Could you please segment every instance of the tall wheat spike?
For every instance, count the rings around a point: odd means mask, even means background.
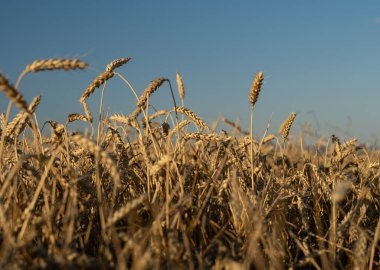
[[[180,73],[178,73],[176,74],[176,78],[178,89],[179,95],[182,101],[184,100],[185,95],[185,91],[183,82],[182,77]]]
[[[250,92],[249,98],[252,108],[253,108],[258,99],[262,86],[264,78],[263,76],[263,72],[258,72],[260,73],[257,73],[253,81]]]

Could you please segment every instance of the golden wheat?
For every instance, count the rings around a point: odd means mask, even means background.
[[[190,109],[183,107],[175,107],[171,109],[173,110],[171,111],[175,111],[180,113],[190,118],[196,125],[199,129],[203,130],[203,129],[207,130],[211,130],[210,129],[206,123],[192,111]]]
[[[264,78],[263,76],[263,72],[258,72],[260,73],[257,73],[253,81],[250,92],[249,98],[252,108],[253,108],[258,99],[262,86]]]
[[[115,74],[114,72],[109,71],[105,71],[97,76],[94,80],[87,88],[80,98],[80,102],[82,103],[86,102],[84,101],[89,98],[89,96],[93,94],[96,89],[102,85],[108,80],[112,78]]]
[[[25,99],[22,94],[18,92],[16,88],[15,89],[1,73],[0,75],[0,91],[4,92],[4,93],[16,106],[25,111],[28,111],[28,105]]]
[[[36,60],[32,63],[26,66],[25,70],[22,72],[25,73],[38,72],[42,71],[51,70],[57,70],[62,69],[68,71],[68,70],[83,69],[85,68],[89,65],[79,59],[59,59],[51,58],[53,59]]]
[[[292,112],[282,124],[279,129],[279,132],[282,136],[283,141],[287,141],[285,140],[287,139],[292,125],[296,116],[296,113]]]
[[[113,72],[115,69],[120,67],[127,63],[132,59],[130,58],[121,58],[117,59],[113,61],[109,64],[108,65],[107,64],[106,71],[111,72]]]
[[[180,73],[177,73],[176,76],[177,85],[178,89],[179,97],[180,95],[181,100],[184,100],[185,95],[185,91],[183,82],[182,77]]]

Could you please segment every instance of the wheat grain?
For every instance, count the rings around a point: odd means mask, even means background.
[[[257,73],[253,81],[250,92],[249,98],[252,108],[253,108],[258,99],[262,86],[264,78],[263,76],[263,72],[258,72],[260,73]]]
[[[287,141],[285,140],[287,139],[292,125],[296,116],[296,113],[292,112],[288,117],[282,124],[279,129],[279,133],[282,135],[283,141]]]
[[[183,136],[183,138],[187,140],[192,139],[206,141],[225,142],[229,142],[234,139],[231,137],[223,137],[217,134],[212,133],[212,134],[193,133],[184,133]]]
[[[25,99],[22,94],[18,92],[16,88],[11,85],[5,77],[1,74],[0,75],[0,91],[4,92],[4,93],[8,98],[8,99],[12,101],[16,106],[25,111],[28,111],[28,105]]]
[[[106,70],[108,72],[113,72],[115,69],[120,67],[127,63],[132,59],[130,58],[120,58],[118,59],[117,59],[113,61],[109,64],[107,65]]]
[[[90,84],[82,95],[79,102],[84,103],[86,99],[88,99],[90,95],[92,95],[95,90],[100,86],[104,84],[107,80],[111,79],[115,74],[115,73],[110,71],[106,71],[98,75],[91,84]]]
[[[51,58],[53,59],[36,60],[32,63],[26,66],[25,70],[22,72],[25,73],[38,72],[42,71],[51,70],[58,70],[62,69],[68,71],[68,70],[83,69],[87,67],[87,63],[84,62],[78,59],[59,59]]]
[[[41,96],[36,96],[32,101],[28,108],[29,113],[25,112],[21,112],[16,115],[13,119],[7,126],[7,128],[5,134],[6,137],[10,137],[14,132],[14,137],[17,137],[24,129],[26,125],[28,118],[30,112],[32,115],[39,104],[41,99]]]
[[[183,82],[182,77],[180,73],[177,73],[176,76],[177,85],[180,98],[183,100],[184,100],[185,95],[185,91]]]
[[[137,107],[130,117],[132,119],[136,119],[145,108],[145,106],[149,98],[167,79],[165,78],[159,77],[151,82],[149,85],[143,92],[139,98],[136,107]]]
[[[123,123],[136,129],[138,129],[139,128],[137,122],[135,120],[121,114],[116,114],[116,113],[110,117],[110,120],[113,121]]]
[[[189,117],[197,126],[200,129],[210,130],[210,129],[206,123],[192,111],[190,109],[183,107],[175,107],[171,110],[174,111],[176,111],[185,115]]]
[[[93,117],[91,113],[88,105],[86,101],[83,101],[82,104],[84,108],[86,116],[86,117],[91,124],[93,121]]]
[[[86,122],[88,121],[87,117],[81,114],[75,113],[71,114],[69,114],[67,118],[67,122],[72,122],[80,120],[81,121]]]
[[[190,121],[189,120],[185,120],[181,122],[171,130],[170,134],[174,134],[178,132],[180,130],[185,126],[190,124]]]

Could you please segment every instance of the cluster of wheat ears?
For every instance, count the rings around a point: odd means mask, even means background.
[[[354,138],[341,143],[338,137],[322,138],[314,145],[304,144],[302,135],[298,137],[289,135],[296,114],[291,113],[280,128],[278,134],[267,134],[268,129],[261,138],[253,138],[253,114],[264,80],[262,71],[255,76],[248,96],[251,107],[251,132],[246,132],[237,123],[222,119],[232,129],[227,132],[218,132],[211,128],[194,112],[184,106],[185,89],[181,75],[177,74],[177,84],[181,105],[177,107],[170,80],[161,77],[153,80],[140,95],[134,89],[131,83],[116,70],[129,62],[131,58],[122,58],[112,62],[90,84],[80,98],[84,113],[68,114],[66,123],[46,121],[51,128],[50,136],[44,136],[36,112],[42,97],[37,95],[28,105],[20,90],[20,82],[28,74],[50,70],[73,70],[86,68],[87,64],[77,59],[58,59],[38,60],[27,66],[14,86],[0,73],[0,89],[9,99],[8,109],[1,114],[0,167],[0,269],[32,268],[83,269],[301,269],[378,269],[380,265],[378,240],[380,227],[379,211],[380,185],[379,152],[359,145]],[[103,115],[103,97],[108,79],[120,78],[132,92],[136,99],[136,107],[127,114]],[[151,95],[164,86],[168,86],[172,94],[173,109],[154,111],[149,103]],[[96,122],[87,102],[98,88],[102,88],[99,118]],[[88,122],[87,132],[70,132],[69,127],[73,121]],[[12,105],[21,110],[11,119]]]

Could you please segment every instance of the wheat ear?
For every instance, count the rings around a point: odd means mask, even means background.
[[[171,110],[178,112],[187,116],[196,124],[198,128],[207,130],[211,130],[210,129],[206,123],[192,111],[190,109],[183,107],[175,107]]]
[[[29,113],[27,112],[19,112],[7,126],[5,134],[6,137],[12,136],[13,132],[16,138],[23,130],[24,129],[28,119]],[[28,110],[32,115],[39,104],[42,96],[38,96],[34,98],[29,106]]]
[[[296,113],[292,112],[288,117],[282,124],[279,129],[279,133],[282,135],[283,141],[287,141],[285,140],[287,139],[292,125],[295,119],[296,115]]]
[[[0,75],[0,91],[4,92],[4,93],[8,98],[10,100],[18,107],[25,111],[28,111],[28,105],[25,99],[21,93],[17,91],[17,89],[11,85],[5,77],[1,74]]]
[[[180,73],[178,73],[176,74],[176,78],[178,89],[179,95],[182,101],[184,100],[185,95],[185,91],[183,82],[182,77]]]
[[[90,84],[82,95],[80,99],[80,102],[83,103],[98,87],[102,85],[108,80],[112,78],[115,74],[115,73],[110,71],[106,71],[97,76],[91,84]]]
[[[223,137],[217,134],[212,134],[194,133],[184,133],[183,136],[184,139],[192,139],[206,141],[224,142],[228,142],[234,139],[231,137]]]
[[[250,102],[252,107],[253,108],[258,99],[262,86],[264,78],[263,76],[263,72],[258,72],[260,73],[257,73],[253,81],[250,92],[249,99]]]
[[[86,122],[88,121],[87,117],[81,114],[75,113],[71,114],[69,114],[67,118],[67,121],[68,123],[80,120],[81,121]]]
[[[159,77],[151,82],[149,85],[143,92],[139,98],[136,107],[137,105],[137,107],[133,113],[131,114],[130,118],[133,119],[137,118],[141,112],[145,109],[145,106],[149,98],[167,79],[165,78]]]
[[[37,60],[30,64],[26,66],[25,70],[22,72],[25,73],[38,72],[42,71],[51,70],[57,70],[62,69],[68,71],[68,70],[83,69],[87,67],[87,63],[84,62],[78,59],[59,59],[51,58],[53,59]]]
[[[106,71],[111,72],[113,72],[115,69],[120,67],[127,63],[132,59],[130,58],[121,58],[117,59],[108,64],[106,68]]]

